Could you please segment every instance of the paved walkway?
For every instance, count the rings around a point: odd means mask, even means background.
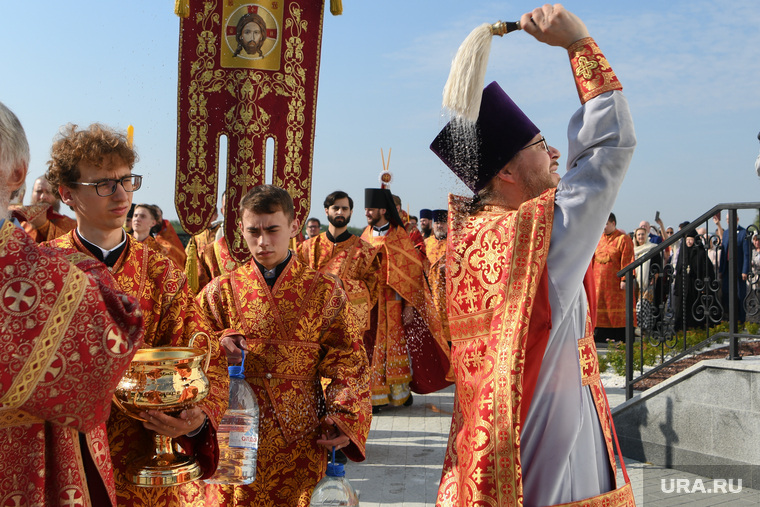
[[[425,396],[415,395],[413,406],[387,409],[374,416],[367,444],[367,461],[360,463],[349,462],[346,466],[346,476],[358,491],[362,507],[390,506],[399,507],[413,507],[434,506],[447,442],[454,399],[454,386],[440,392]],[[638,507],[653,507],[687,505],[694,507],[760,505],[760,491],[743,488],[735,482],[726,484],[674,470],[633,461],[625,459]],[[623,389],[608,389],[608,395],[611,405],[615,406],[624,401]]]

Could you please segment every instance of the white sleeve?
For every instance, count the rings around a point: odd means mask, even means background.
[[[556,291],[558,307],[552,307],[552,319],[555,323],[562,318],[582,287],[582,281],[610,213],[632,157],[636,142],[633,124],[627,101],[622,92],[617,90],[602,94],[588,101],[572,116],[568,129],[569,148],[568,171],[559,183],[556,195],[555,214],[547,263],[550,286]]]

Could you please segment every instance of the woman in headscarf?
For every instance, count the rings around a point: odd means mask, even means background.
[[[681,250],[675,280],[674,294],[675,298],[675,327],[676,331],[683,328],[685,319],[686,328],[693,328],[705,325],[705,318],[708,309],[700,298],[706,291],[710,291],[711,282],[716,278],[712,263],[708,260],[706,251],[703,242],[695,231],[690,231],[685,238],[685,245]]]

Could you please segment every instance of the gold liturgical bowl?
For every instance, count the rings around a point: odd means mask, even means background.
[[[210,358],[206,351],[191,347],[161,347],[141,349],[137,351],[128,369],[117,386],[114,396],[114,403],[130,417],[144,422],[138,413],[150,410],[157,410],[174,416],[204,399],[208,395],[210,388],[205,372]],[[174,452],[171,437],[155,434],[155,450],[152,456],[139,457],[127,467],[127,476],[135,485],[147,487],[159,487],[172,486],[196,480],[203,474],[198,463],[191,457]]]

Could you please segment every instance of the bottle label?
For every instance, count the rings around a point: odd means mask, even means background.
[[[229,447],[234,448],[239,448],[258,449],[258,433],[255,427],[250,426],[244,431],[231,431],[229,435]]]

